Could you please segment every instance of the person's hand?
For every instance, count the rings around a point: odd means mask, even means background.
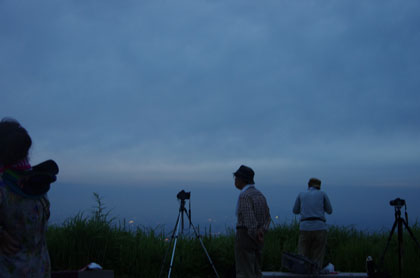
[[[262,229],[258,229],[257,232],[257,241],[261,243],[264,243],[264,230]]]
[[[6,255],[12,255],[16,254],[19,250],[19,242],[12,237],[8,232],[4,230],[0,230],[0,252]]]

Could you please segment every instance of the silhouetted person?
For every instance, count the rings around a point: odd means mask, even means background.
[[[47,161],[32,168],[28,160],[28,154],[32,141],[28,133],[17,121],[10,119],[3,119],[0,123],[0,278],[17,278],[26,277],[37,278],[50,277],[51,273],[50,260],[46,243],[46,234],[50,205],[46,194],[51,182],[55,181],[55,176],[58,172],[58,168],[54,161]]]
[[[299,194],[295,202],[293,209],[293,213],[300,214],[300,230],[298,246],[298,253],[308,258],[317,263],[319,269],[322,269],[327,240],[327,227],[324,213],[332,214],[332,206],[326,193],[320,190],[321,186],[321,181],[315,178],[311,178],[308,183],[308,190]]]
[[[254,177],[254,171],[248,167],[243,165],[234,173],[235,181],[235,187],[241,191],[238,199],[236,211],[237,218],[235,246],[236,278],[248,278],[262,277],[261,267],[262,251],[264,240],[264,235],[268,229],[271,219],[268,206],[265,197],[260,191],[255,188]]]

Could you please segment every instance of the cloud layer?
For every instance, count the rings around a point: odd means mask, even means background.
[[[266,1],[259,3],[248,1],[166,1],[91,1],[87,3],[78,1],[31,3],[4,0],[0,4],[0,85],[2,100],[0,104],[2,115],[15,117],[27,127],[35,142],[32,159],[56,158],[62,166],[62,176],[66,181],[99,180],[133,182],[166,179],[204,179],[223,180],[242,163],[255,167],[263,181],[293,183],[314,174],[338,183],[345,180],[352,183],[419,185],[419,174],[414,170],[420,166],[420,118],[417,114],[420,109],[419,80],[420,62],[420,19],[417,13],[420,7],[419,1],[362,1]]]

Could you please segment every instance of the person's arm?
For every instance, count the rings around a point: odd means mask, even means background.
[[[298,197],[296,199],[293,209],[293,213],[295,214],[299,214],[301,209],[300,196],[299,194]]]
[[[268,231],[270,223],[271,223],[271,216],[269,210],[269,208],[267,204],[265,204],[266,209],[265,214],[265,221],[262,227],[260,227],[257,231],[257,241],[261,243],[264,243],[264,236],[267,231]]]
[[[324,211],[329,214],[331,214],[333,210],[329,199],[326,193],[324,191]]]
[[[271,223],[271,218],[270,211],[268,205],[266,205],[266,209],[265,222],[263,227],[265,232],[268,231],[269,227]]]

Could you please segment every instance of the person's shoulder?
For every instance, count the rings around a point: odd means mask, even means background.
[[[264,198],[264,194],[258,189],[254,186],[252,187],[247,190],[250,197],[251,196],[263,196]]]
[[[310,192],[310,191],[302,191],[298,193],[299,198],[301,196],[303,196],[311,193]]]
[[[321,191],[322,195],[327,196],[328,198],[328,194],[324,191]]]
[[[254,190],[256,190],[254,186],[252,187],[246,188],[245,190],[240,193],[240,195],[244,197],[249,196],[255,194],[256,191]]]
[[[249,186],[249,188],[244,192],[252,193],[259,192],[259,190],[254,186],[256,185],[253,185]]]

